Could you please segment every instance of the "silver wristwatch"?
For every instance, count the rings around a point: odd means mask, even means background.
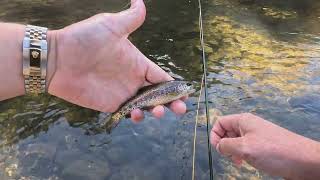
[[[25,35],[23,42],[23,73],[25,81],[25,89],[27,94],[38,94],[46,92],[46,85],[47,63],[47,52],[48,48],[47,37],[47,33],[48,29],[43,27],[27,25]]]

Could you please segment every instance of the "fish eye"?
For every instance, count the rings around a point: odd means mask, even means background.
[[[187,83],[187,86],[192,86],[192,84],[191,83]]]

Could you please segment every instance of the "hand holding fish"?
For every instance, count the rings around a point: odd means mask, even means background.
[[[244,160],[253,166],[269,174],[282,177],[286,179],[319,179],[320,175],[319,166],[320,168],[320,143],[291,132],[272,123],[254,115],[245,113],[247,114],[239,114],[220,117],[214,126],[211,132],[211,143],[216,147],[217,151],[226,156],[230,157],[236,164],[241,165],[242,161]]]
[[[127,38],[129,34],[138,28],[144,22],[146,11],[143,0],[131,0],[131,9],[113,14],[106,13],[97,15],[81,22],[72,25],[60,30],[50,32],[51,40],[56,41],[52,51],[55,61],[56,59],[54,71],[49,87],[49,93],[76,104],[89,108],[105,112],[113,112],[117,110],[119,106],[135,94],[141,87],[152,84],[172,80],[168,74],[142,54]],[[175,100],[170,107],[176,113],[181,114],[186,111],[186,105],[180,100]],[[153,115],[160,118],[164,113],[164,106],[156,106],[152,111]],[[133,120],[140,120],[144,117],[141,110],[136,109],[131,114]]]

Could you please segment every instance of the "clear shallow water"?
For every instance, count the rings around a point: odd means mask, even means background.
[[[314,0],[301,2],[292,0],[279,2],[258,0],[253,3],[249,1],[223,0],[204,1],[204,19],[206,50],[209,63],[210,98],[211,106],[219,109],[225,114],[244,112],[252,112],[293,131],[320,141],[320,94],[320,51],[319,46],[320,30],[320,3]],[[178,117],[169,112],[160,122],[148,115],[144,122],[136,125],[125,119],[110,135],[94,132],[90,130],[106,115],[72,105],[56,98],[47,96],[35,99],[23,97],[1,102],[0,107],[0,179],[182,179],[191,179],[192,142],[197,93],[187,101],[188,111],[186,115]],[[145,24],[130,37],[133,42],[141,51],[176,78],[199,82],[201,75],[200,52],[198,34],[197,2],[175,0],[147,1],[148,14]],[[28,1],[1,1],[0,2],[0,20],[35,24],[58,28],[103,11],[115,12],[123,8],[127,2],[114,0],[74,1],[42,1],[38,0]],[[248,166],[237,168],[214,152],[215,179],[274,179]],[[205,126],[199,125],[198,130],[196,175],[198,179],[208,179],[207,150]]]

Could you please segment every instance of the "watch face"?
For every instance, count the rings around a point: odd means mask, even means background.
[[[41,51],[38,49],[30,49],[30,66],[33,67],[38,67],[40,68],[41,55]]]

